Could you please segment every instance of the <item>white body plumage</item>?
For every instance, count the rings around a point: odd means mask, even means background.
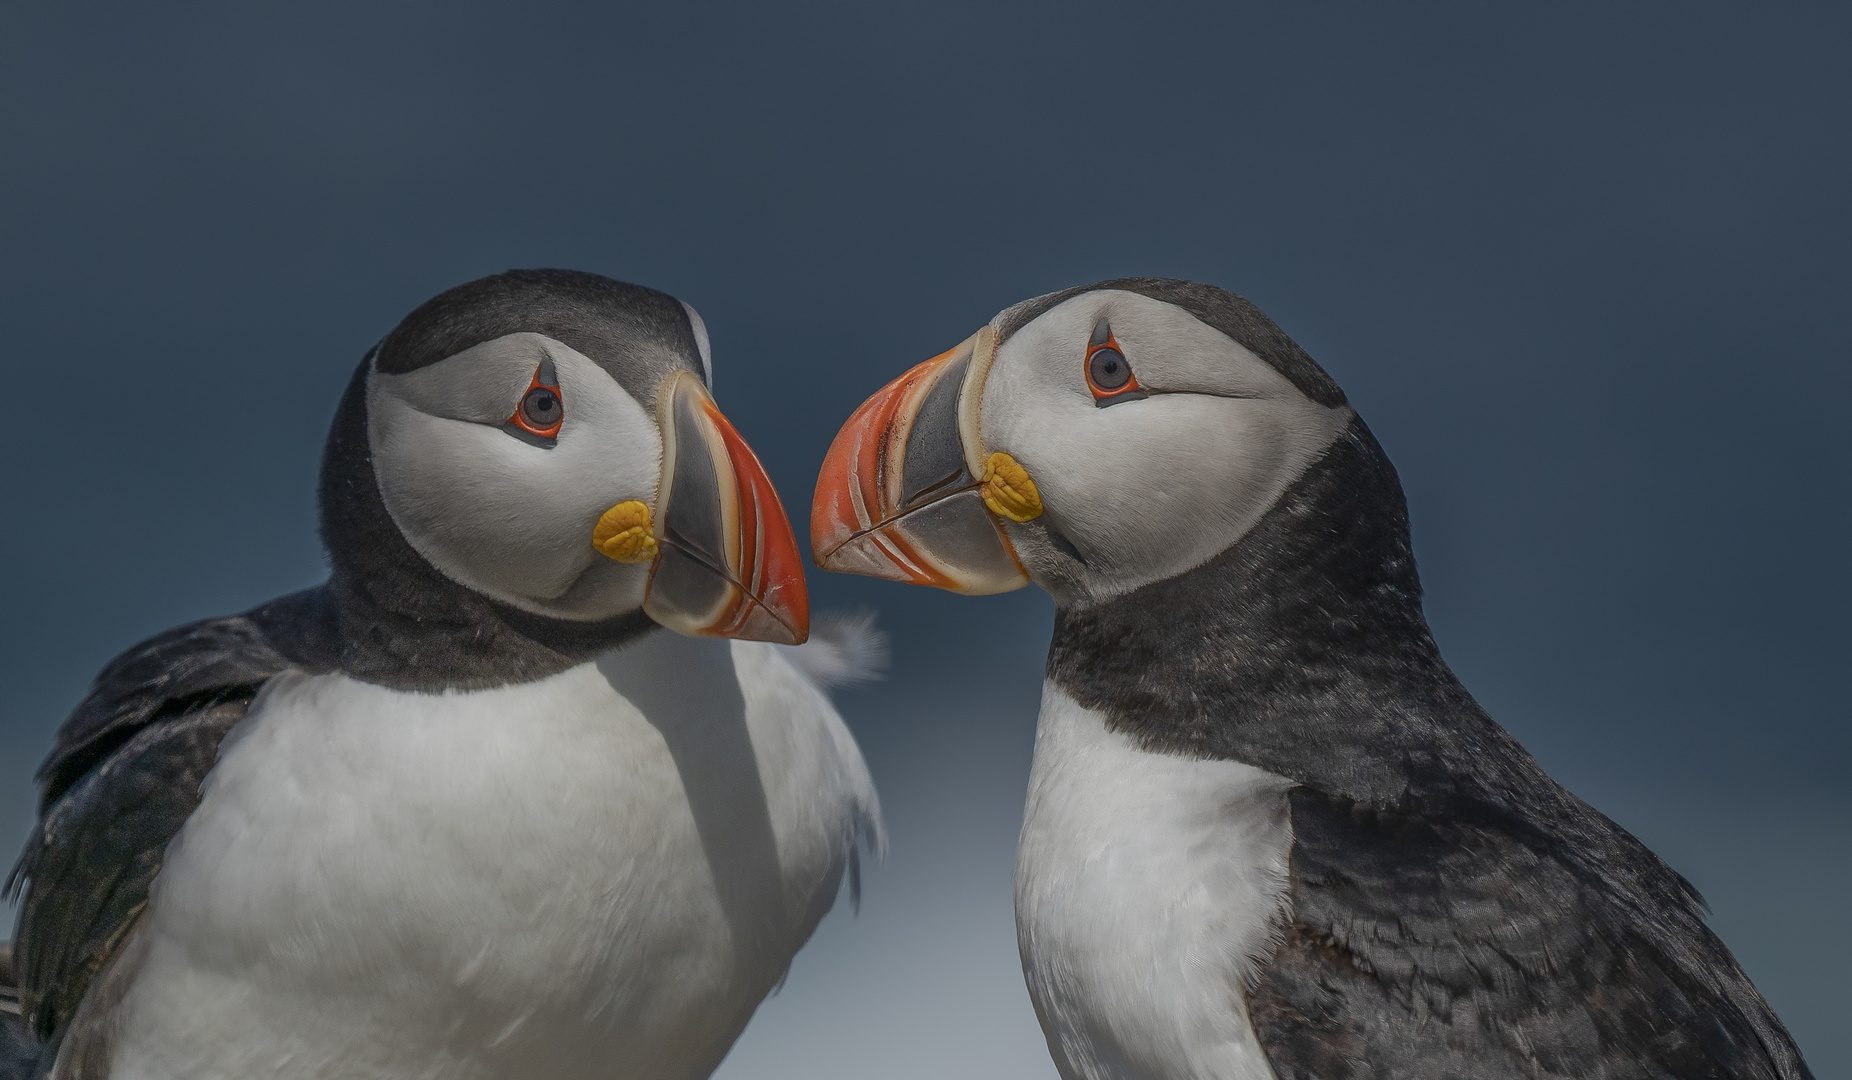
[[[144,916],[110,980],[125,989],[113,1016],[112,1076],[137,1080],[568,1078],[701,1078],[716,1066],[832,902],[859,837],[881,843],[877,796],[855,742],[796,651],[759,643],[694,640],[658,632],[635,645],[537,682],[472,693],[400,693],[335,674],[276,677],[223,746],[200,805],[171,846]]]

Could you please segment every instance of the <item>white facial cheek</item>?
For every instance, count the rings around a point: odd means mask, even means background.
[[[1032,461],[1044,464],[1043,471],[1084,451],[1086,438],[1079,426],[1096,408],[1082,382],[1067,385],[1053,365],[1039,362],[1035,351],[1038,341],[1013,341],[1006,343],[988,374],[979,411],[982,439],[988,451],[1007,451],[1028,469],[1039,486],[1042,482]]]
[[[1031,472],[1032,476],[1048,475],[1049,504],[1066,508],[1061,526],[1097,570],[1111,572],[1167,559],[1201,533],[1216,514],[1215,499],[1240,488],[1245,470],[1239,455],[1229,454],[1216,436],[1226,429],[1226,418],[1215,414],[1214,399],[1167,396],[1098,409],[1071,422],[1071,431],[1081,435],[1070,466]]]
[[[1064,373],[1052,365],[1004,361],[993,367],[985,392],[981,413],[986,449],[1007,451],[1026,469],[1041,491],[1051,525],[1074,543],[1094,568],[1109,571],[1119,560],[1116,553],[1137,546],[1141,515],[1151,514],[1153,497],[1169,498],[1169,488],[1155,483],[1177,465],[1169,458],[1179,448],[1150,414],[1137,415],[1129,404],[1100,409],[1085,388],[1078,367]]]
[[[602,513],[617,502],[635,498],[654,504],[661,447],[653,421],[612,383],[606,395],[594,384],[573,388],[562,371],[562,392],[569,414],[555,447],[535,447],[495,427],[427,416],[384,394],[377,398],[374,428],[375,458],[383,498],[407,540],[441,571],[475,590],[512,602],[555,599],[603,557],[590,547],[591,530]]]
[[[1023,464],[1042,491],[1050,525],[1076,547],[1106,592],[1120,591],[1200,564],[1241,537],[1335,436],[1346,416],[1294,398],[1241,400],[1190,394],[1166,394],[1100,409],[1089,401],[1078,407],[1056,394],[1045,409],[1012,411],[993,448],[1007,450]],[[999,394],[1000,405],[1013,395]]]
[[[1188,522],[1189,541],[1177,544],[1178,552],[1208,542],[1233,542],[1229,522],[1246,517],[1250,502],[1269,497],[1265,479],[1279,471],[1284,454],[1273,438],[1275,426],[1270,415],[1270,401],[1240,401],[1200,396],[1181,396],[1163,403],[1183,407],[1173,431],[1188,431],[1191,436],[1173,440],[1169,511]]]

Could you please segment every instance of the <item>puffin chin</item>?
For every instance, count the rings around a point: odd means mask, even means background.
[[[607,621],[642,611],[649,580],[649,567],[624,564],[600,557],[592,562],[558,595],[546,597],[510,596],[499,601],[532,616],[569,623],[594,623]]]

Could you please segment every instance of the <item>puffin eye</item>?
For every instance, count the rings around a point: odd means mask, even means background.
[[[530,390],[523,399],[521,405],[522,416],[530,427],[543,430],[557,425],[562,417],[559,397],[553,389],[540,386]]]
[[[1094,386],[1108,392],[1121,389],[1130,379],[1130,369],[1123,357],[1116,349],[1108,347],[1094,350],[1088,358],[1088,376]]]
[[[557,437],[563,421],[564,410],[563,401],[550,360],[541,364],[530,381],[530,385],[513,413],[504,424],[504,430],[525,440],[549,447]]]
[[[1106,319],[1102,317],[1096,324],[1088,344],[1085,363],[1085,373],[1088,386],[1099,408],[1125,401],[1143,399],[1146,395],[1138,383]]]

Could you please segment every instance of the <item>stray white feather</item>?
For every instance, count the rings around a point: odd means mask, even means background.
[[[788,647],[787,655],[796,668],[823,689],[857,685],[879,680],[884,675],[889,659],[888,635],[876,626],[876,614],[871,611],[835,613],[821,617],[814,622],[809,640],[801,645]]]

